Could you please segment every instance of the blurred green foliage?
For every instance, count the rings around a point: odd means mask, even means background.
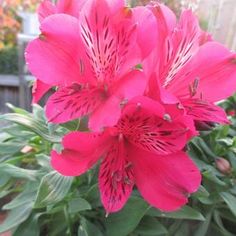
[[[4,48],[0,50],[0,74],[17,74],[18,72],[18,57],[17,48],[15,47],[10,46],[8,47],[4,47]]]

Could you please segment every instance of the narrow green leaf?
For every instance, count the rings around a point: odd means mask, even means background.
[[[198,228],[195,231],[193,235],[196,236],[207,236],[207,231],[208,231],[211,220],[212,215],[212,211],[210,211],[206,216],[206,217],[205,221],[200,223]]]
[[[36,191],[37,185],[32,185],[32,183],[29,187],[31,188],[25,188],[25,190],[14,198],[11,202],[3,206],[2,210],[9,210],[20,206],[27,203],[32,205],[36,197]]]
[[[16,208],[11,211],[10,212],[5,220],[0,226],[0,233],[7,231],[14,228],[19,225],[27,219],[30,214],[32,210],[32,204],[30,204],[26,203]]]
[[[73,179],[72,177],[66,177],[61,175],[55,171],[53,171],[43,177],[40,184],[35,203],[34,208],[40,208],[48,206],[46,205],[54,204],[60,201],[66,196],[70,189]]]
[[[182,219],[196,220],[203,221],[205,220],[204,216],[201,213],[194,209],[188,206],[184,206],[178,211],[167,213],[161,212],[160,210],[152,208],[149,210],[147,214],[151,216],[159,217],[164,218]]]
[[[226,183],[222,181],[215,175],[211,169],[207,169],[209,170],[203,172],[202,174],[204,177],[212,182],[221,186],[225,186],[226,184]]]
[[[105,221],[106,226],[107,230],[107,235],[118,236],[126,236],[135,229],[146,212],[149,208],[148,204],[145,202],[140,198],[136,197],[131,197],[128,201],[123,209],[117,213],[114,213],[109,216],[108,217]]]
[[[224,236],[234,236],[228,231],[227,231],[223,223],[221,218],[220,213],[219,211],[215,210],[213,213],[213,217],[216,223],[219,228],[219,229],[222,233]]]
[[[220,194],[220,195],[228,206],[232,213],[236,216],[236,197],[231,194],[227,192],[223,192],[221,193]]]
[[[38,222],[38,220],[41,214],[40,213],[38,214],[33,214],[24,222],[18,226],[16,230],[13,234],[13,236],[39,236],[40,234],[40,228]]]
[[[8,175],[15,178],[19,178],[28,179],[34,181],[38,175],[38,171],[36,170],[30,170],[17,167],[13,165],[3,163],[1,164],[0,165],[0,172]]]
[[[30,113],[25,110],[21,108],[17,107],[12,104],[8,103],[6,103],[6,106],[10,109],[15,113],[27,115],[30,115],[28,114]]]
[[[50,135],[48,130],[45,124],[30,116],[22,115],[24,114],[18,114],[10,113],[8,114],[0,115],[0,120],[2,119],[16,123],[25,127],[37,134],[46,140],[50,142],[54,142],[58,143],[61,141],[61,137],[53,135]]]
[[[1,156],[2,155],[13,155],[21,150],[26,144],[26,142],[21,142],[21,143],[14,141],[9,141],[11,142],[6,142],[0,143]]]

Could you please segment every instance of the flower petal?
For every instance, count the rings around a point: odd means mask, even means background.
[[[152,11],[156,18],[158,26],[158,32],[160,32],[160,35],[158,36],[165,36],[171,32],[172,32],[176,25],[176,17],[173,11],[172,11],[166,6],[164,4],[154,3],[155,4],[151,4],[149,7]]]
[[[181,15],[180,20],[178,25],[173,32],[173,33],[166,38],[164,47],[163,48],[163,52],[164,57],[160,64],[160,73],[161,83],[164,87],[168,87],[172,82],[179,71],[183,69],[197,51],[199,48],[201,31],[197,19],[190,10],[185,10]]]
[[[127,140],[137,147],[147,151],[162,155],[167,155],[174,152],[181,150],[186,144],[187,140],[187,127],[181,122],[177,122],[168,114],[164,114],[160,104],[147,98],[136,99],[140,103],[128,104],[124,111],[120,120],[119,119],[118,127],[122,132],[125,136]],[[144,105],[148,105],[147,107]]]
[[[156,45],[157,39],[157,30],[155,30],[157,27],[157,21],[154,15],[151,10],[146,7],[137,7],[132,9],[132,16],[135,24],[137,24],[137,43],[138,45],[142,55],[142,59],[146,57],[152,52]]]
[[[79,17],[80,12],[83,8],[87,0],[59,0],[57,3],[57,13],[64,13],[75,17]]]
[[[190,193],[196,192],[199,186],[200,186],[201,178],[200,172],[196,166],[190,158],[183,152],[179,152],[171,155],[165,156],[158,156],[141,150],[137,150],[137,148],[129,148],[129,158],[131,159],[133,166],[135,182],[141,194],[146,201],[151,205],[164,211],[175,211],[188,202],[188,197]]]
[[[126,159],[126,152],[124,148],[124,144],[122,140],[121,142],[117,143],[117,142],[112,145],[108,151],[106,156],[102,162],[99,173],[99,186],[101,194],[101,199],[107,213],[115,212],[121,209],[124,205],[128,199],[132,191],[133,185],[134,185],[134,181],[132,167]]]
[[[38,12],[40,23],[47,17],[54,14],[60,13],[64,13],[75,17],[79,17],[79,14],[84,5],[87,0],[58,0],[56,4],[53,4],[51,0],[43,0],[40,4],[38,10]]]
[[[81,88],[81,85],[75,84],[69,87],[61,88],[51,96],[47,102],[46,107],[46,115],[49,121],[55,123],[63,123],[84,116],[93,112],[96,108],[100,106],[104,100],[104,96],[100,89],[91,89]]]
[[[40,23],[42,23],[43,20],[47,17],[51,15],[56,13],[57,11],[56,6],[49,0],[43,0],[40,4],[37,11],[39,18]]]
[[[91,113],[88,125],[90,129],[90,130],[98,132],[102,130],[103,130],[103,128],[115,125],[120,117],[121,111],[121,107],[120,105],[122,100],[119,98],[113,95],[110,97],[102,103],[101,103],[99,107]]]
[[[38,103],[38,102],[42,97],[47,92],[51,89],[52,86],[44,83],[42,81],[38,80],[37,79],[34,83],[32,91],[33,98],[32,103]]]
[[[42,22],[41,27],[42,34],[36,39],[29,43],[26,52],[26,60],[30,70],[35,77],[47,84],[55,84],[67,86],[74,83],[87,83],[94,80],[92,74],[90,65],[88,63],[88,59],[85,52],[84,45],[81,39],[80,32],[80,26],[78,20],[71,16],[63,14],[56,14],[48,17]]]
[[[82,36],[86,47],[87,55],[90,60],[90,63],[97,80],[100,84],[104,82],[109,85],[118,77],[122,77],[125,73],[136,65],[134,61],[134,54],[132,58],[129,56],[133,53],[132,49],[135,42],[136,32],[134,23],[132,20],[131,10],[124,8],[123,1],[115,1],[98,0],[94,1],[88,1],[83,10],[83,14],[80,19]]]
[[[216,102],[226,98],[231,95],[236,91],[236,62],[236,55],[230,52],[230,51],[220,44],[215,42],[210,42],[204,44],[183,71],[176,76],[172,83],[168,88],[169,91],[173,93],[180,98],[184,99],[189,97],[190,93],[189,89],[196,81],[197,85],[195,89],[195,97],[199,98],[201,97],[205,100],[212,102]]]
[[[229,123],[227,116],[224,110],[224,109],[221,108],[209,102],[203,100],[197,99],[187,99],[189,100],[184,100],[181,102],[183,106],[184,106],[186,110],[188,115],[193,116],[191,117],[195,120],[202,121],[207,121],[220,123],[225,124]]]
[[[53,150],[51,153],[51,164],[53,168],[63,175],[68,176],[76,176],[80,175],[84,173],[96,163],[109,146],[110,142],[109,140],[110,136],[106,133],[93,133],[77,132],[73,132],[63,137],[63,143],[64,149],[61,154],[60,154]]]
[[[134,70],[127,74],[116,83],[114,83],[113,87],[108,92],[112,95],[92,113],[89,122],[89,128],[94,131],[100,131],[102,128],[116,125],[117,122],[121,115],[122,103],[126,102],[136,96],[142,95],[144,91],[146,82],[143,73],[140,71]]]

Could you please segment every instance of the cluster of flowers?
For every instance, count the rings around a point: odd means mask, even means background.
[[[51,163],[54,169],[66,176],[80,176],[100,160],[99,183],[102,203],[108,213],[120,210],[128,199],[135,184],[145,200],[151,205],[164,211],[173,211],[187,203],[189,195],[197,190],[201,181],[201,175],[197,167],[184,151],[187,142],[194,136],[198,135],[198,127],[210,126],[211,122],[228,123],[226,113],[214,103],[231,95],[236,89],[236,55],[211,39],[210,35],[200,29],[197,19],[190,10],[183,11],[178,22],[172,10],[161,4],[155,3],[142,7],[130,8],[125,5],[125,0],[61,0],[55,5],[46,0],[41,5],[38,11],[41,25],[41,35],[29,44],[26,51],[26,59],[30,69],[37,79],[34,88],[34,102],[38,101],[50,88],[57,87],[56,91],[48,100],[46,106],[46,114],[49,121],[55,123],[62,123],[85,116],[89,117],[88,132],[75,131],[64,136],[62,143],[64,148],[61,154],[54,150],[51,154]]]

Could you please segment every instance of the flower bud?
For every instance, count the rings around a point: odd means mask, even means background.
[[[229,174],[231,171],[231,166],[229,162],[229,161],[224,158],[220,157],[218,157],[215,161],[217,169],[222,173],[225,174]]]
[[[32,152],[34,150],[33,147],[32,147],[28,145],[24,146],[21,150],[21,153],[26,154]]]

